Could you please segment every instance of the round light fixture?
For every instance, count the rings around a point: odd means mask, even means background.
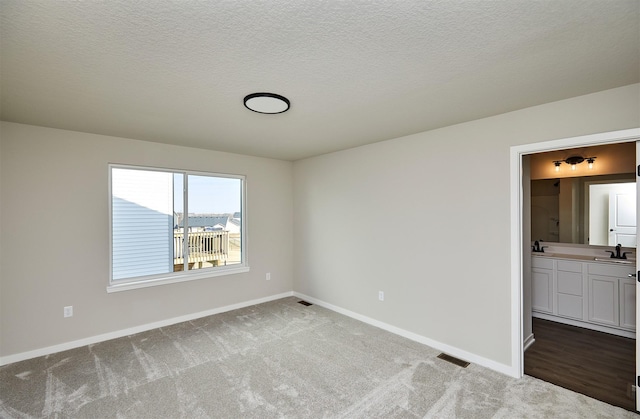
[[[290,107],[290,101],[286,98],[280,95],[272,93],[254,93],[247,95],[244,99],[244,104],[246,108],[257,113],[270,114],[276,114],[286,112]]]

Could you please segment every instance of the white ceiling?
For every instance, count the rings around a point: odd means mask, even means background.
[[[633,83],[640,82],[640,0],[471,1],[375,0],[207,1],[46,1],[1,0],[0,119],[8,121],[290,160],[335,151]],[[243,96],[262,91],[279,93],[291,99],[291,110],[279,115],[261,115],[243,108]]]

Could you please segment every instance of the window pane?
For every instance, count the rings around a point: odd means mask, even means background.
[[[112,168],[111,184],[112,188],[112,280],[173,272],[172,254],[174,221],[173,210],[173,183],[172,174],[166,172],[116,168]]]
[[[242,263],[241,234],[241,199],[242,183],[240,179],[198,175],[188,175],[188,208],[189,214],[187,222],[189,232],[188,239],[189,260],[188,269],[196,269],[237,264]]]

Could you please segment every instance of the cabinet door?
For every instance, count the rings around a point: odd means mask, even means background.
[[[589,275],[589,321],[611,326],[619,326],[619,296],[618,283],[619,279],[615,277],[611,277],[595,275]]]
[[[553,270],[549,269],[533,268],[532,271],[532,310],[552,314],[553,312]]]
[[[578,320],[583,320],[583,298],[572,295],[558,293],[557,296],[558,315],[561,316],[571,318]]]
[[[620,293],[620,326],[635,331],[636,326],[636,281],[633,279],[619,279]]]

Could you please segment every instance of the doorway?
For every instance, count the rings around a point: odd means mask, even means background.
[[[635,141],[640,137],[640,129],[627,130],[572,138],[512,148],[512,223],[517,224],[512,239],[512,278],[513,292],[512,296],[514,317],[520,316],[521,322],[514,326],[512,345],[514,352],[514,360],[520,364],[520,376],[525,373],[525,349],[535,344],[537,337],[532,333],[533,324],[531,314],[531,285],[530,280],[525,280],[524,275],[527,270],[531,271],[531,261],[526,262],[532,240],[529,229],[525,228],[531,217],[530,208],[523,204],[523,196],[530,182],[529,175],[524,156],[540,153],[582,147],[621,143]],[[536,327],[541,329],[540,336],[542,342],[544,323],[536,321]],[[582,224],[586,220],[577,220]]]
[[[533,257],[531,278],[532,296],[532,317],[531,322],[533,342],[524,353],[524,370],[526,374],[628,410],[635,411],[635,400],[631,391],[635,378],[635,339],[616,335],[617,329],[606,331],[589,329],[590,302],[587,296],[590,285],[587,265],[574,262],[581,259],[554,259]],[[615,246],[607,236],[612,236],[626,246],[636,247],[635,225],[636,207],[635,141],[558,150],[527,155],[529,176],[524,178],[523,191],[530,191],[522,197],[530,206],[530,230],[532,240],[549,244],[553,250],[561,248],[553,245],[573,246],[589,254],[595,248],[605,255],[606,246]],[[592,164],[559,167],[559,163],[581,161],[581,156],[592,156]],[[557,264],[558,271],[536,268],[541,262]],[[530,252],[525,251],[523,257],[532,257]],[[540,308],[541,296],[545,306]],[[616,290],[619,281],[614,278]],[[597,158],[600,165],[593,164]],[[572,269],[568,274],[564,269]]]

